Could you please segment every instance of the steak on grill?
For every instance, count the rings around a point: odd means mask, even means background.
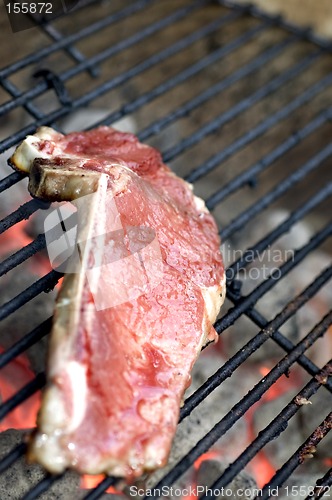
[[[69,466],[83,473],[103,473],[130,478],[162,466],[166,463],[177,424],[184,391],[190,382],[190,372],[203,345],[217,337],[213,325],[225,296],[225,281],[217,227],[202,200],[193,195],[191,186],[176,176],[162,162],[160,154],[153,148],[139,143],[135,136],[106,127],[65,136],[47,127],[41,127],[34,136],[28,136],[10,159],[15,168],[29,173],[29,190],[33,196],[53,201],[73,201],[79,212],[77,246],[80,258],[65,276],[56,303],[48,360],[48,381],[38,419],[38,428],[31,440],[29,455],[51,472],[59,473]]]

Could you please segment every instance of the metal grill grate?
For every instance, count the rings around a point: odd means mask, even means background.
[[[41,24],[35,28],[50,39],[39,49],[0,70],[0,81],[5,97],[0,105],[0,115],[4,121],[17,111],[23,112],[27,124],[18,126],[0,141],[0,152],[9,155],[6,151],[43,123],[61,130],[64,119],[79,109],[105,101],[111,113],[90,125],[111,124],[126,116],[140,117],[138,137],[153,144],[164,138],[163,159],[205,194],[207,207],[215,212],[223,241],[229,241],[271,206],[291,192],[291,212],[281,224],[266,231],[264,237],[252,243],[227,270],[229,308],[214,326],[220,336],[244,315],[258,328],[257,334],[232,356],[186,400],[181,412],[180,421],[184,419],[271,338],[284,354],[276,365],[165,475],[158,481],[156,488],[172,484],[244,415],[280,377],[297,365],[310,376],[296,397],[309,399],[319,390],[326,392],[326,398],[332,393],[331,362],[320,368],[306,352],[321,337],[328,334],[332,313],[325,311],[303,339],[294,344],[283,332],[282,326],[311,300],[331,278],[332,267],[324,269],[275,315],[275,310],[262,314],[256,303],[281,281],[291,280],[293,270],[307,266],[304,260],[322,246],[329,249],[332,182],[325,179],[326,166],[332,155],[332,146],[328,139],[332,114],[330,105],[332,74],[329,70],[332,46],[307,30],[296,28],[279,17],[266,16],[253,6],[240,7],[226,0],[215,2],[203,0],[161,3],[147,0],[101,3],[93,0],[80,3],[78,8],[69,14]],[[241,272],[300,221],[317,210],[323,214],[322,223],[308,241],[278,268],[278,273],[267,277],[247,294],[242,293]],[[213,485],[217,488],[226,487],[264,446],[283,432],[300,407],[293,398],[239,455]],[[269,488],[282,485],[299,465],[306,450],[319,444],[331,428],[331,413],[322,422],[276,473],[262,491],[262,498],[269,498]],[[55,271],[51,271],[0,307],[0,320],[6,319],[38,295],[53,288],[62,276]],[[0,355],[0,368],[4,367],[50,332],[50,317]],[[45,237],[41,233],[36,239],[0,263],[1,277],[45,249]],[[41,373],[11,398],[0,405],[1,419],[45,385],[45,374]],[[30,200],[0,220],[0,234],[48,205],[37,200]],[[37,498],[60,478],[48,475],[25,496],[25,500]],[[25,452],[25,444],[20,444],[0,461],[0,472],[5,471]],[[0,180],[0,193],[14,188],[24,177],[18,173],[12,173]],[[91,500],[100,498],[108,487],[116,483],[115,478],[107,478],[84,498]],[[17,74],[35,73],[36,82],[27,89],[15,83]],[[39,99],[51,91],[58,98],[54,109],[44,109]],[[103,33],[110,33],[111,43],[92,51],[89,45]],[[331,469],[316,483],[317,487],[332,485]],[[240,206],[241,193],[251,188],[251,199],[247,206]],[[263,191],[256,184],[267,172],[272,180]],[[241,209],[234,217],[230,200],[234,195]],[[278,175],[280,160],[289,165],[287,175]],[[231,176],[224,169],[234,168],[235,162],[245,165]],[[53,56],[67,60],[65,67],[57,70],[57,60]],[[115,94],[128,84],[128,96]],[[226,101],[236,93],[235,105],[228,106]],[[317,488],[313,497],[319,498],[324,490]],[[255,151],[247,162],[248,147]],[[264,73],[274,63],[278,69]],[[194,95],[191,88],[197,80],[197,90]],[[285,88],[296,90],[286,95]],[[113,39],[110,30],[116,30]]]

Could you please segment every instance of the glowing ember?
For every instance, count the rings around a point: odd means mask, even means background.
[[[298,386],[298,377],[296,371],[292,371],[288,377],[283,376],[278,379],[266,392],[262,397],[262,402],[265,402],[274,400]],[[258,371],[265,377],[271,370],[267,367],[263,366]]]
[[[253,422],[255,413],[260,408],[262,404],[275,400],[298,386],[300,381],[299,380],[298,375],[294,369],[288,377],[282,376],[265,392],[260,401],[256,403],[247,411],[246,416],[248,423],[248,438],[249,442],[253,441],[256,437],[256,434]],[[259,487],[263,487],[272,478],[276,471],[267,456],[264,450],[262,450],[250,461],[250,468]],[[259,371],[264,378],[270,371],[270,369],[266,366],[259,367]]]
[[[86,474],[81,477],[80,487],[83,489],[92,489],[99,485],[105,478],[105,475],[101,474],[97,475],[88,475]],[[106,493],[110,493],[119,495],[123,495],[123,492],[114,488],[114,487],[110,486],[106,491]]]
[[[220,453],[217,452],[212,450],[203,454],[195,461],[194,466],[195,470],[198,470],[203,462],[207,460],[212,460],[215,458],[220,458]]]
[[[3,234],[2,233],[0,238],[1,246],[1,254],[8,254],[13,252],[20,248],[28,244],[33,240],[25,233],[24,228],[26,227],[27,221],[24,220],[7,229]]]
[[[1,400],[5,401],[12,397],[12,396],[35,377],[34,373],[30,370],[29,363],[26,357],[20,355],[2,369],[0,375],[0,390]],[[4,431],[10,428],[21,429],[28,429],[36,426],[36,419],[40,404],[40,391],[38,391],[8,414],[0,423],[0,432]],[[0,348],[0,352],[4,352],[2,348]]]

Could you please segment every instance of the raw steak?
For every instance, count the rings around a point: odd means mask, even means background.
[[[30,456],[56,474],[70,466],[82,473],[103,473],[130,478],[162,466],[166,463],[177,424],[184,391],[190,382],[190,372],[202,346],[216,337],[213,325],[224,298],[224,271],[219,248],[220,243],[216,225],[201,199],[193,195],[191,186],[176,176],[162,162],[160,154],[153,148],[139,143],[135,136],[106,127],[65,136],[47,127],[43,127],[33,136],[28,136],[10,159],[14,167],[30,173],[29,191],[34,196],[53,201],[74,200],[79,213],[77,246],[81,260],[65,277],[56,303],[48,363],[48,385],[44,392],[37,430],[30,443]]]

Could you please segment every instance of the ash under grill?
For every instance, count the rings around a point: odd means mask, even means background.
[[[331,286],[331,146],[332,46],[309,32],[289,25],[278,17],[268,17],[253,7],[239,7],[226,0],[216,2],[187,0],[163,2],[149,0],[102,2],[85,0],[68,14],[60,15],[25,32],[8,35],[21,47],[17,57],[6,50],[7,64],[0,71],[1,158],[0,203],[0,285],[0,378],[11,365],[18,369],[22,355],[30,362],[30,376],[24,386],[0,404],[0,416],[3,422],[34,397],[45,384],[44,361],[54,299],[54,289],[62,274],[47,268],[42,219],[48,205],[28,197],[24,178],[5,167],[12,148],[43,123],[65,132],[110,123],[135,132],[141,140],[161,149],[164,160],[180,175],[195,184],[195,192],[204,198],[219,224],[227,268],[228,299],[215,326],[221,342],[204,350],[193,372],[193,384],[181,411],[179,427],[168,467],[146,478],[137,486],[157,489],[202,484],[215,490],[232,486],[232,498],[241,498],[235,491],[249,487],[253,497],[270,498],[279,486],[279,498],[322,497],[332,485],[330,442],[332,377]],[[18,498],[101,498],[109,486],[123,487],[116,478],[100,479],[100,484],[89,492],[79,487],[79,478],[72,474],[59,477],[25,469],[22,459],[26,445],[21,431],[3,431],[0,438],[0,470],[7,492],[9,483],[22,468],[26,483]]]

